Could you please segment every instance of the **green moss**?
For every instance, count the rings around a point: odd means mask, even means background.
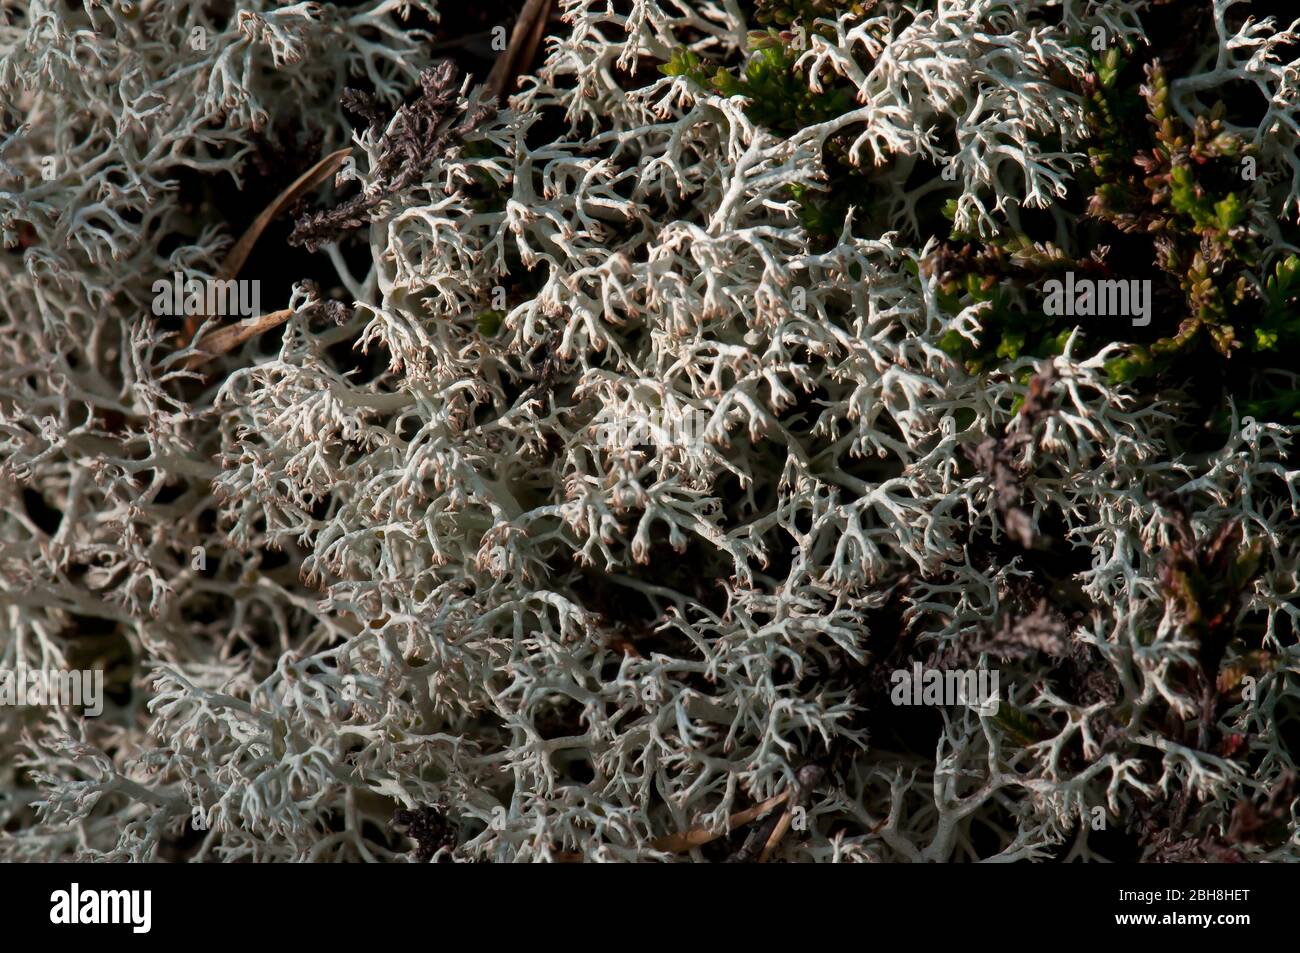
[[[477,326],[480,333],[486,337],[491,337],[495,335],[500,328],[505,316],[503,312],[495,310],[489,310],[480,314],[477,320]]]
[[[993,719],[1014,743],[1021,746],[1027,746],[1038,743],[1042,740],[1042,732],[1038,724],[1018,708],[1002,700]]]
[[[764,32],[752,32],[749,37],[749,56],[744,66],[734,71],[719,67],[711,72],[696,53],[684,48],[675,49],[668,63],[659,66],[660,72],[670,76],[685,76],[703,89],[727,97],[742,96],[751,101],[744,112],[751,121],[783,136],[790,136],[807,127],[833,119],[856,107],[851,88],[842,83],[832,84],[819,93],[811,90],[802,69],[795,65],[802,52],[793,46],[793,36],[770,29]]]
[[[499,184],[494,178],[481,168],[472,168],[470,172],[475,184],[470,190],[470,198],[479,213],[489,213],[505,211],[510,192],[508,188]],[[484,139],[465,143],[462,147],[462,155],[467,158],[505,158],[500,149],[491,142]]]
[[[1068,258],[1061,250],[1049,244],[1036,244],[1023,237],[997,237],[978,247],[970,242],[961,246],[943,245],[925,262],[926,273],[939,275],[938,302],[942,311],[953,316],[971,304],[988,303],[980,315],[982,330],[976,343],[953,331],[941,338],[940,347],[963,363],[969,373],[979,373],[1008,360],[1027,356],[1042,358],[1062,353],[1073,327],[1038,310],[1026,311],[1017,306],[1013,290],[1035,284],[1051,274],[1069,269],[1088,270],[1096,266],[1091,262],[1081,263]]]
[[[727,97],[743,97],[749,101],[744,112],[751,121],[786,139],[806,128],[834,119],[857,108],[853,87],[841,80],[824,79],[822,92],[813,92],[803,69],[795,65],[802,54],[794,34],[771,28],[749,34],[749,57],[741,68],[708,67],[694,51],[678,48],[659,69],[667,76],[685,76],[703,90]],[[876,200],[868,174],[851,162],[848,136],[832,136],[825,145],[823,158],[828,180],[824,190],[797,184],[788,187],[789,196],[797,203],[799,220],[817,246],[827,247],[839,237],[850,208],[870,209]]]
[[[1254,348],[1258,351],[1283,352],[1291,353],[1300,343],[1300,257],[1293,254],[1276,264],[1273,273],[1265,280],[1263,313],[1255,331]]]

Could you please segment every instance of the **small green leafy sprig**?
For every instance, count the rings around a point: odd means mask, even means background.
[[[1173,358],[1190,354],[1203,339],[1224,358],[1242,346],[1237,327],[1259,304],[1247,272],[1260,264],[1260,244],[1247,219],[1253,199],[1251,185],[1241,176],[1242,160],[1255,158],[1255,147],[1223,129],[1223,103],[1188,129],[1170,107],[1168,78],[1159,59],[1145,65],[1145,84],[1138,90],[1145,107],[1145,137],[1134,128],[1132,91],[1120,87],[1128,65],[1115,49],[1094,59],[1095,80],[1090,85],[1091,118],[1098,142],[1089,151],[1092,172],[1098,182],[1088,203],[1088,214],[1126,233],[1151,236],[1154,264],[1177,283],[1187,307],[1176,333],[1146,346],[1139,345],[1110,368],[1112,379],[1132,380],[1168,367]],[[1255,350],[1274,350],[1282,341],[1267,334],[1250,342]]]
[[[1155,379],[1205,352],[1234,361],[1250,393],[1241,393],[1246,411],[1264,418],[1300,419],[1300,393],[1264,388],[1251,372],[1276,367],[1280,356],[1300,345],[1300,257],[1291,254],[1267,267],[1261,249],[1267,244],[1249,212],[1261,200],[1242,168],[1257,157],[1254,145],[1223,129],[1223,103],[1188,127],[1170,107],[1168,78],[1159,59],[1145,65],[1142,84],[1133,76],[1137,67],[1116,48],[1093,58],[1093,73],[1083,85],[1092,133],[1088,172],[1080,177],[1087,196],[1085,223],[1078,232],[1089,253],[1071,257],[1049,243],[1036,243],[1021,234],[1005,234],[983,242],[955,232],[926,265],[940,275],[939,304],[950,314],[973,303],[991,302],[981,317],[982,331],[977,343],[952,332],[943,344],[974,373],[1003,360],[1059,353],[1074,321],[1019,306],[1010,289],[1035,287],[1066,270],[1093,277],[1114,277],[1106,263],[1106,248],[1123,242],[1123,261],[1136,261],[1135,250],[1148,242],[1150,260],[1163,300],[1182,301],[1183,309],[1175,332],[1154,339],[1131,341],[1125,354],[1106,365],[1112,383]],[[1086,226],[1086,218],[1103,225],[1101,232]]]

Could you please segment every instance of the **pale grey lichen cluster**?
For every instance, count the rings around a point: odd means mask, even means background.
[[[337,98],[360,75],[392,104],[434,58],[394,1],[350,7],[243,0],[219,23],[185,0],[64,7],[34,1],[0,21],[0,225],[0,665],[109,668],[121,684],[99,720],[56,709],[0,711],[0,859],[163,859],[186,837],[188,856],[225,860],[388,860],[411,849],[390,827],[395,810],[435,807],[455,833],[444,854],[471,860],[669,859],[655,838],[707,826],[789,787],[808,760],[829,767],[783,859],[891,861],[1100,857],[1093,808],[1103,807],[1108,831],[1134,829],[1149,805],[1188,795],[1187,836],[1210,835],[1295,767],[1300,665],[1295,642],[1299,471],[1289,455],[1294,428],[1238,417],[1222,445],[1183,454],[1169,440],[1177,403],[1140,401],[1103,371],[1111,350],[1050,359],[1049,404],[1017,458],[1032,532],[1051,516],[1093,611],[1068,623],[1068,651],[1100,668],[1104,692],[1064,692],[1044,656],[969,658],[1002,671],[1003,701],[1032,731],[966,708],[943,709],[926,747],[902,749],[867,727],[893,716],[870,674],[906,630],[921,657],[977,645],[1002,623],[1027,569],[1009,539],[993,481],[965,452],[1019,428],[1027,358],[972,376],[939,345],[948,332],[975,336],[984,307],[944,314],[917,235],[917,205],[934,191],[957,198],[957,226],[987,232],[1028,206],[1052,210],[1068,243],[1065,187],[1085,165],[1083,100],[1051,77],[1090,69],[1071,37],[1102,27],[1111,41],[1141,44],[1140,1],[938,0],[896,25],[888,3],[862,22],[843,13],[804,55],[812,76],[847,76],[859,92],[855,110],[784,139],[750,121],[744,104],[655,71],[679,47],[740,62],[750,24],[738,2],[568,1],[539,73],[368,226],[366,271],[326,247],[354,315],[340,327],[314,322],[315,290],[298,287],[275,355],[250,346],[214,361],[195,385],[175,323],[152,317],[150,283],[178,269],[213,275],[232,236],[217,217],[197,224],[170,182],[179,167],[229,177],[266,123],[286,116],[336,149],[353,134]],[[1257,645],[1273,657],[1254,697],[1225,710],[1217,728],[1242,734],[1249,759],[1170,739],[1164,715],[1195,722],[1202,702],[1185,678],[1197,652],[1158,572],[1171,532],[1155,488],[1180,496],[1199,534],[1236,519],[1265,555],[1241,610],[1264,619]],[[1278,60],[1286,24],[1253,25],[1207,40],[1206,71],[1185,89],[1189,109],[1217,83],[1246,76],[1272,97],[1255,139],[1294,216],[1300,192],[1295,146],[1300,64]],[[882,233],[813,246],[786,187],[822,181],[822,144],[842,131],[892,194]],[[364,189],[379,143],[355,133],[356,176]],[[957,176],[908,186],[918,163],[952,163]],[[498,328],[481,320],[500,287],[508,302]],[[362,350],[380,363],[365,379],[348,372]],[[1250,856],[1300,858],[1295,842]],[[629,420],[655,441],[627,445]],[[664,420],[707,420],[677,435]],[[199,235],[164,251],[163,237]],[[484,94],[467,80],[466,108]]]

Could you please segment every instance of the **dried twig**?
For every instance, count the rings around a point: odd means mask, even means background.
[[[486,85],[490,94],[499,101],[516,85],[518,78],[528,70],[535,57],[550,16],[552,0],[528,0],[515,24],[507,50],[498,60],[489,74]]]
[[[784,792],[774,796],[746,810],[731,815],[726,830],[714,831],[702,825],[694,827],[682,832],[661,837],[654,840],[651,845],[657,850],[674,853],[679,853],[705,845],[728,833],[728,831],[744,825],[786,803],[794,789],[788,789]]]
[[[808,764],[799,770],[796,785],[790,791],[791,796],[785,809],[765,843],[759,859],[760,864],[768,861],[792,826],[794,815],[794,810],[798,807],[806,807],[813,789],[825,778],[825,770],[817,764]]]
[[[343,164],[352,151],[351,146],[336,151],[323,158],[300,176],[289,186],[258,216],[231,250],[223,263],[220,278],[233,278],[242,268],[253,246],[262,232],[272,220],[291,206],[308,191],[331,178]]]
[[[275,198],[254,220],[226,256],[217,275],[217,280],[229,280],[234,278],[242,268],[256,242],[269,223],[291,206],[308,191],[330,178],[341,166],[352,151],[351,146],[336,151],[323,158],[301,175]],[[181,344],[182,348],[192,341],[199,328],[206,319],[206,315],[192,315],[187,318]]]
[[[708,844],[738,827],[743,826],[784,804],[792,792],[788,790],[744,811],[737,812],[729,817],[727,828],[720,831],[714,831],[702,826],[696,826],[682,832],[657,838],[651,843],[654,849],[671,853],[681,853]],[[553,856],[558,863],[580,863],[583,855],[573,852],[559,852]]]
[[[789,816],[789,811],[784,810],[772,812],[754,827],[740,848],[727,858],[726,863],[747,863],[759,860],[771,841],[775,831],[784,819]]]
[[[208,361],[228,352],[250,338],[265,331],[284,323],[294,312],[290,307],[221,328],[208,335],[202,340],[200,352],[188,358],[185,366],[189,369],[193,369]]]

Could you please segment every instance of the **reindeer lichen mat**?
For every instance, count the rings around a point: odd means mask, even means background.
[[[488,0],[461,10],[438,0],[12,2],[0,14],[0,861],[1298,861],[1300,466],[1300,13],[1291,4],[1219,0]]]

